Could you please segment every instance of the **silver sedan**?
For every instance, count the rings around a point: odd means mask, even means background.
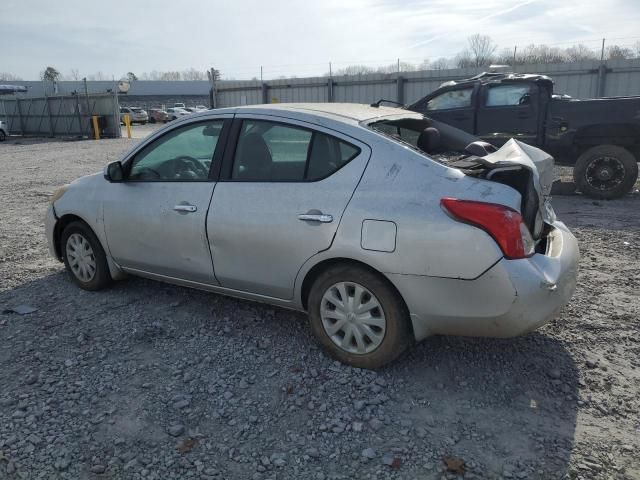
[[[549,321],[574,293],[579,254],[576,239],[556,217],[549,201],[554,159],[537,149],[512,139],[498,150],[456,129],[405,110],[352,104],[287,104],[220,109],[189,115],[158,130],[100,173],[81,178],[54,193],[45,224],[51,254],[62,262],[80,288],[97,291],[130,274],[308,312],[312,332],[331,355],[346,363],[363,368],[378,368],[399,356],[409,344],[435,334],[507,337],[526,333]]]

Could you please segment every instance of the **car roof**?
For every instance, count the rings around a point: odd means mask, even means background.
[[[484,84],[506,80],[512,82],[516,82],[520,81],[525,82],[538,82],[552,85],[553,83],[552,79],[548,76],[539,74],[530,74],[506,72],[501,73],[497,72],[485,72],[466,79],[452,80],[442,83],[439,88],[451,86],[477,83]]]
[[[398,108],[384,106],[376,107],[366,104],[344,103],[285,103],[281,104],[270,104],[252,105],[209,110],[201,114],[213,113],[258,114],[280,116],[285,115],[292,118],[313,117],[317,120],[324,118],[350,123],[358,123],[382,117],[395,116],[399,115],[404,117],[423,118],[421,114]]]

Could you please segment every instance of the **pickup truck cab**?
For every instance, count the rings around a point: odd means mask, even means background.
[[[580,100],[553,93],[553,80],[546,75],[502,73],[484,73],[468,79],[445,82],[436,90],[407,108],[463,130],[499,147],[512,138],[543,149],[555,157],[558,164],[574,165],[574,177],[577,187],[582,193],[599,198],[617,198],[630,191],[638,178],[638,160],[640,156],[640,97],[620,97]]]

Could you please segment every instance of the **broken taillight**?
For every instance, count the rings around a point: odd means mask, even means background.
[[[505,257],[509,259],[519,259],[527,257],[533,254],[535,250],[535,244],[527,227],[524,223],[521,215],[516,211],[506,206],[498,204],[448,198],[442,198],[440,204],[450,216],[456,220],[473,225],[485,231],[496,241]]]

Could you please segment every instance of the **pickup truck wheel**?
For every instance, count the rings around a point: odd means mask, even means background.
[[[404,352],[410,343],[412,337],[407,309],[399,295],[388,283],[385,279],[374,273],[355,265],[338,265],[328,269],[316,279],[309,294],[308,311],[312,331],[318,340],[328,353],[340,361],[355,367],[370,369],[375,369],[383,366],[394,360]]]
[[[6,139],[6,133],[5,135],[4,131],[0,130],[0,142],[5,141]]]
[[[612,145],[600,145],[589,149],[579,156],[574,167],[574,178],[579,190],[584,194],[593,197],[603,199],[612,199],[621,197],[631,190],[638,177],[638,167],[636,159],[633,154],[623,147]]]

